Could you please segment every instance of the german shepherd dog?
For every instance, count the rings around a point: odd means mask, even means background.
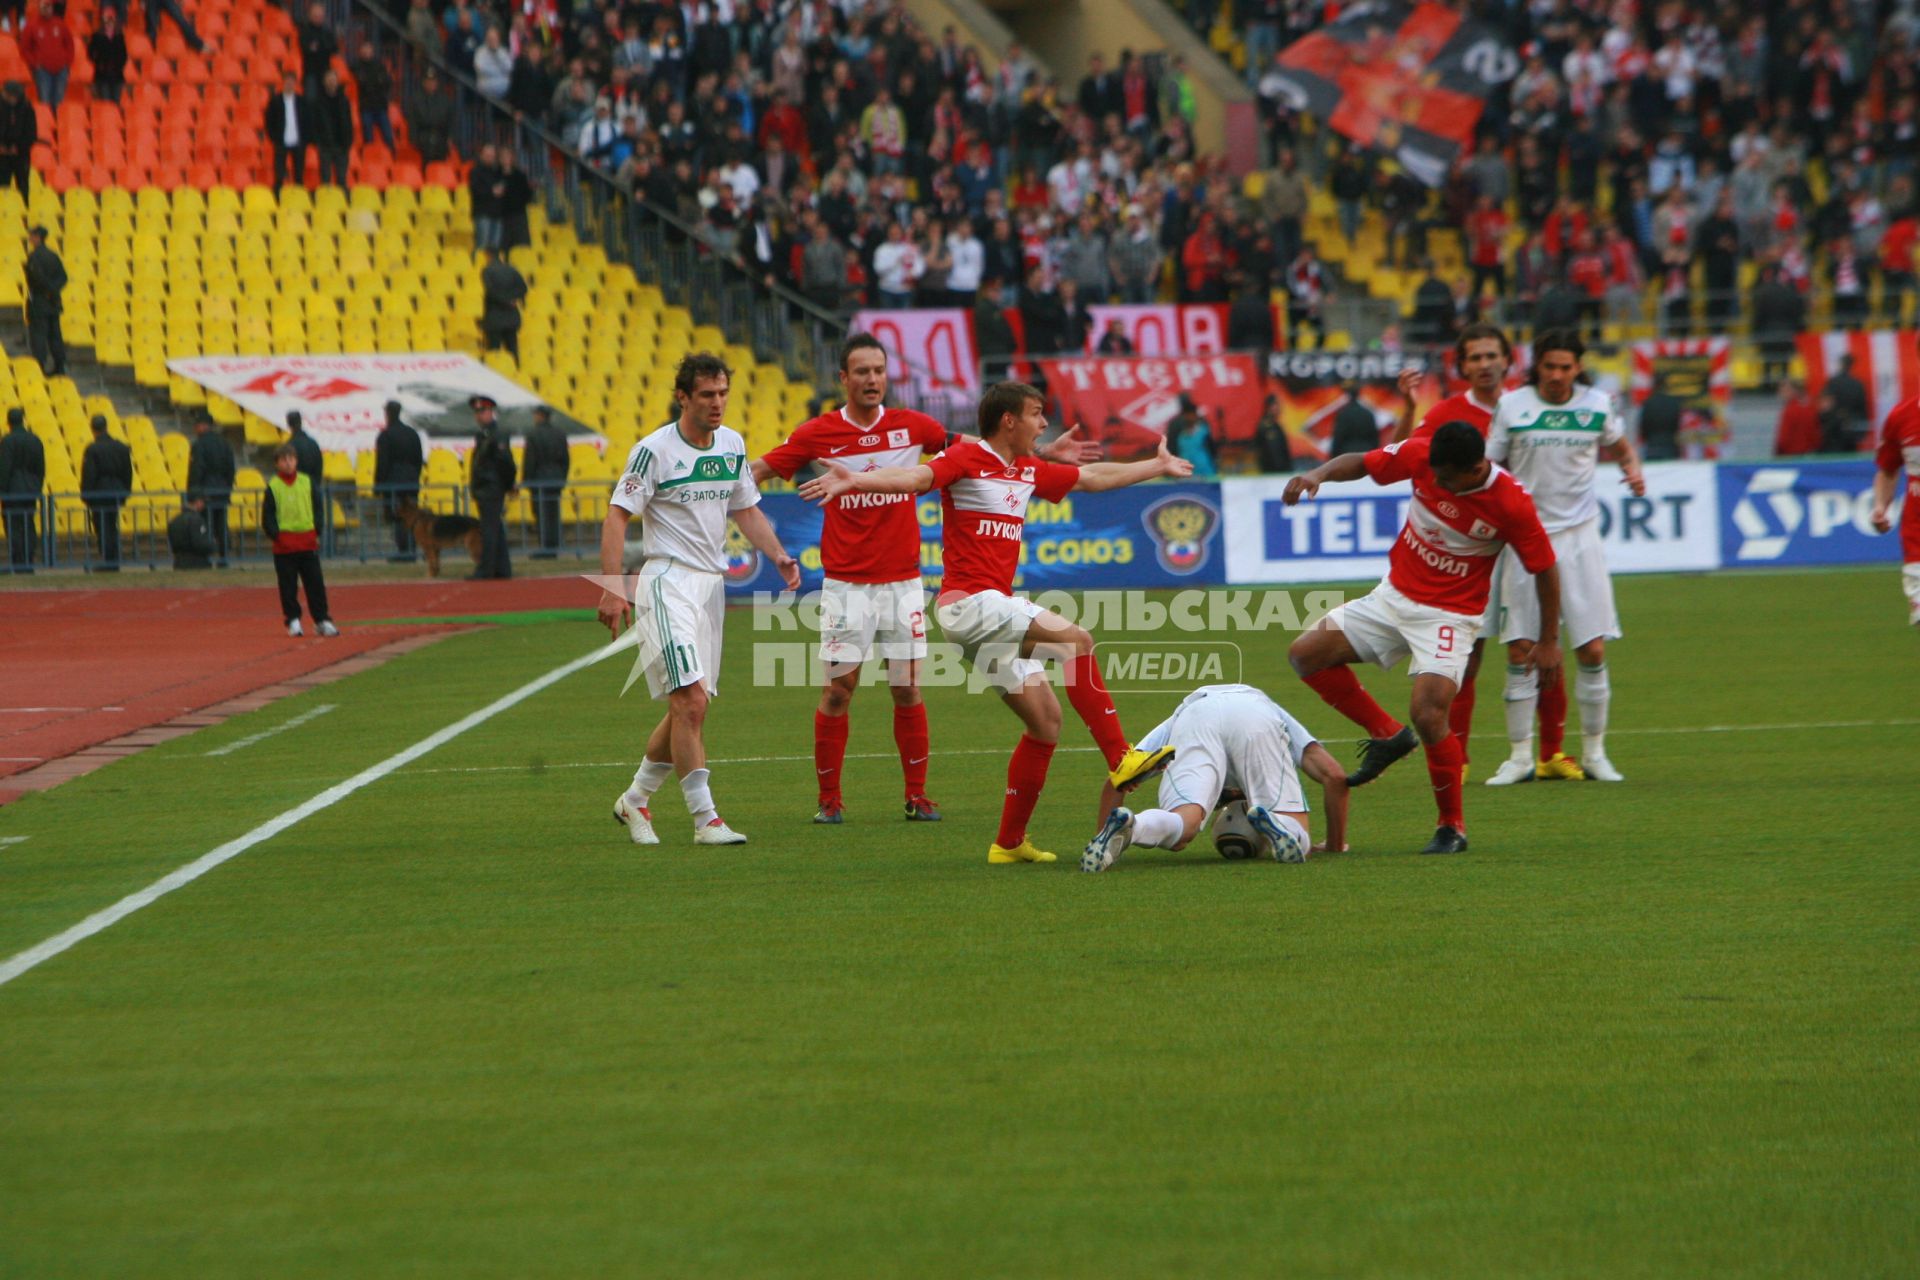
[[[463,546],[476,565],[481,553],[482,540],[480,522],[471,516],[433,513],[410,502],[397,510],[396,518],[409,528],[417,545],[424,556],[430,578],[439,576],[442,549]]]

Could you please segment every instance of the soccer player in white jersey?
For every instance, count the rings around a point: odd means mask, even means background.
[[[814,720],[818,824],[841,824],[844,810],[841,782],[852,699],[858,688],[862,665],[877,654],[885,661],[894,708],[893,727],[905,783],[905,818],[910,821],[939,821],[939,808],[926,796],[930,739],[925,701],[919,685],[920,663],[926,656],[925,594],[920,569],[921,538],[914,495],[852,493],[825,504],[821,548],[825,577],[822,594],[820,655],[827,681]],[[776,475],[790,480],[803,466],[828,460],[855,471],[918,465],[923,454],[939,452],[961,439],[925,413],[884,405],[888,385],[887,352],[877,339],[864,333],[851,336],[841,349],[839,378],[846,398],[842,406],[801,424],[787,440],[751,464],[756,483]],[[1090,460],[1076,432],[1068,432],[1039,453],[1042,458],[1069,463]]]
[[[1259,689],[1245,684],[1216,684],[1198,688],[1136,745],[1140,751],[1172,750],[1159,785],[1159,807],[1135,813],[1117,805],[1082,855],[1081,868],[1088,873],[1107,870],[1128,846],[1182,849],[1198,832],[1229,789],[1245,796],[1250,823],[1270,841],[1279,861],[1302,862],[1310,849],[1344,851],[1348,800],[1347,772],[1304,726]],[[1300,781],[1302,771],[1322,785],[1327,837],[1322,846],[1313,846],[1307,824],[1309,810]]]
[[[1033,498],[1057,503],[1071,492],[1099,492],[1163,476],[1190,476],[1193,464],[1172,456],[1163,440],[1156,457],[1136,463],[1095,463],[1080,467],[1048,461],[1033,452],[1046,423],[1042,393],[1023,383],[1002,383],[988,389],[978,408],[980,439],[955,445],[926,465],[853,472],[828,460],[828,473],[802,485],[801,496],[824,503],[848,493],[919,493],[943,489],[944,578],[935,609],[942,628],[1026,728],[1010,761],[999,832],[987,851],[991,864],[1054,862],[1055,855],[1032,844],[1027,828],[1047,776],[1061,728],[1061,710],[1041,660],[1056,656],[1066,668],[1068,699],[1102,751],[1114,785],[1124,785],[1128,774],[1152,767],[1152,755],[1129,749],[1115,708],[1099,672],[1092,635],[1053,612],[1012,593],[1020,559],[1025,515]]]
[[[1523,567],[1506,557],[1500,570],[1501,639],[1509,648],[1505,703],[1511,754],[1487,784],[1501,787],[1541,777],[1623,782],[1604,750],[1611,689],[1605,661],[1605,641],[1622,635],[1600,535],[1597,468],[1600,461],[1618,461],[1628,488],[1638,497],[1646,491],[1639,459],[1610,395],[1579,381],[1584,346],[1576,331],[1555,328],[1535,338],[1531,384],[1503,395],[1489,430],[1487,456],[1507,466],[1531,494],[1559,566],[1563,625],[1577,662],[1573,690],[1580,709],[1583,747],[1577,766],[1560,750],[1565,721],[1564,694],[1557,700],[1558,716],[1547,716],[1537,763],[1533,734],[1536,709],[1543,700],[1542,675],[1528,659],[1534,645],[1544,638],[1532,580]]]
[[[710,790],[703,735],[709,700],[718,690],[724,609],[725,531],[729,517],[754,547],[774,562],[789,590],[799,588],[799,566],[781,545],[759,503],[759,493],[748,470],[743,437],[723,423],[732,373],[722,360],[705,352],[686,355],[675,373],[674,395],[681,415],[636,443],[611,497],[601,542],[601,572],[608,580],[622,575],[628,520],[642,518],[644,563],[628,597],[605,590],[597,614],[617,637],[626,621],[638,629],[648,689],[655,700],[666,700],[669,710],[648,737],[643,761],[630,786],[617,800],[613,812],[635,844],[657,844],[649,801],[669,775],[677,775],[699,845],[733,845],[747,841],[719,818]]]

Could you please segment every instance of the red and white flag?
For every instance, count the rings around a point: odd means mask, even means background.
[[[1809,394],[1817,397],[1826,380],[1838,372],[1842,357],[1852,355],[1854,375],[1860,379],[1867,391],[1870,420],[1877,431],[1890,411],[1903,401],[1920,394],[1920,351],[1915,350],[1920,336],[1914,330],[1865,332],[1835,331],[1801,334],[1798,339],[1799,350],[1806,368]]]

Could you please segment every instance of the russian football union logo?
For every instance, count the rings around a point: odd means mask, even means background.
[[[1213,506],[1200,499],[1182,496],[1163,499],[1144,510],[1142,518],[1145,529],[1154,540],[1158,562],[1169,573],[1183,576],[1195,573],[1206,565],[1210,552],[1208,538],[1219,523],[1219,515]]]
[[[761,555],[735,526],[728,523],[723,547],[726,564],[724,575],[727,582],[737,585],[749,582],[759,574],[761,566]]]

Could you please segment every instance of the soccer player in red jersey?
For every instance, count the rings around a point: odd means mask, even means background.
[[[1349,777],[1350,786],[1364,785],[1423,741],[1439,812],[1439,829],[1422,853],[1449,854],[1467,850],[1462,800],[1462,756],[1449,724],[1449,709],[1464,672],[1490,593],[1496,556],[1509,545],[1536,580],[1543,628],[1529,661],[1543,673],[1558,669],[1559,580],[1553,550],[1525,487],[1485,457],[1485,442],[1470,422],[1443,423],[1429,438],[1399,442],[1368,452],[1341,455],[1290,481],[1283,499],[1290,505],[1315,494],[1323,483],[1370,478],[1383,485],[1409,479],[1414,487],[1408,518],[1389,555],[1389,576],[1366,597],[1340,605],[1294,642],[1288,654],[1293,668],[1318,695],[1369,733],[1360,768]],[[1348,666],[1364,660],[1389,669],[1411,653],[1411,730],[1392,719],[1362,687]]]
[[[1026,828],[1042,789],[1061,729],[1061,710],[1041,662],[1050,656],[1066,663],[1068,699],[1102,750],[1112,779],[1143,773],[1153,762],[1135,762],[1096,663],[1093,638],[1086,630],[1014,593],[1027,507],[1034,498],[1056,503],[1071,492],[1102,492],[1162,476],[1185,477],[1193,465],[1171,455],[1163,441],[1155,458],[1131,463],[1096,463],[1078,467],[1046,460],[1033,452],[1046,423],[1042,393],[1023,383],[1000,383],[984,393],[978,412],[980,439],[957,443],[927,464],[855,472],[828,458],[828,473],[807,482],[800,491],[808,500],[831,501],[853,493],[916,494],[942,489],[945,573],[935,609],[945,635],[962,648],[978,675],[995,687],[1026,728],[1011,758],[1000,828],[987,854],[989,863],[1053,862],[1056,856],[1033,845]]]
[[[1891,531],[1890,508],[1903,466],[1907,476],[1901,526],[1904,589],[1909,603],[1909,624],[1920,627],[1920,396],[1896,407],[1886,421],[1876,457],[1878,470],[1873,483],[1874,504],[1870,517],[1874,527],[1882,533]]]
[[[911,493],[855,493],[825,504],[822,538],[823,584],[821,654],[827,681],[814,721],[818,808],[814,822],[834,825],[844,820],[841,784],[850,712],[862,665],[877,653],[886,662],[894,709],[894,734],[905,781],[905,817],[910,821],[939,821],[939,808],[926,796],[929,732],[918,667],[926,655],[925,598],[920,569],[920,531]],[[883,404],[888,390],[887,353],[879,341],[865,333],[852,335],[840,350],[840,375],[844,405],[801,424],[788,440],[751,464],[756,484],[777,475],[788,480],[809,463],[830,460],[853,470],[910,467],[958,439],[930,415]],[[1083,444],[1072,431],[1056,440],[1042,455],[1059,461],[1079,461]]]
[[[1461,329],[1454,348],[1456,370],[1468,383],[1467,389],[1432,406],[1415,429],[1412,419],[1412,395],[1423,375],[1414,369],[1401,373],[1399,390],[1408,400],[1408,408],[1394,439],[1429,438],[1440,425],[1450,421],[1468,421],[1484,438],[1488,433],[1512,360],[1512,347],[1506,335],[1496,326],[1477,322]],[[1498,590],[1492,592],[1449,715],[1453,732],[1459,742],[1464,771],[1470,758],[1469,743],[1475,700],[1476,681],[1485,646],[1485,636],[1497,630]],[[1544,719],[1556,695],[1543,688],[1541,696],[1541,713]],[[1551,689],[1557,692],[1562,722],[1565,715],[1564,684],[1555,681]]]

